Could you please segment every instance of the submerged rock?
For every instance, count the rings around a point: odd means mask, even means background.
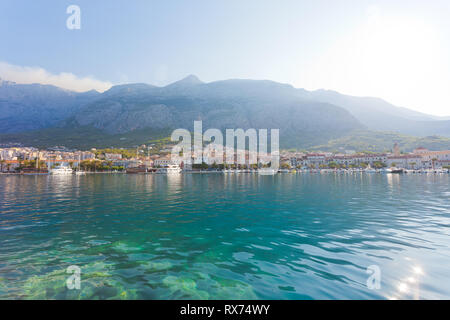
[[[130,242],[122,241],[118,241],[114,243],[113,242],[112,248],[117,251],[125,253],[132,252],[134,252],[142,250],[142,248],[135,244]]]
[[[163,284],[168,287],[172,294],[180,293],[182,296],[182,298],[195,299],[199,299],[204,300],[209,298],[209,293],[203,290],[197,289],[197,285],[195,281],[189,278],[184,278],[172,276],[169,276],[163,279]]]
[[[151,261],[150,262],[146,262],[142,264],[142,266],[145,270],[154,271],[161,271],[170,269],[174,266],[173,265],[171,262],[167,261],[154,261],[156,262]]]

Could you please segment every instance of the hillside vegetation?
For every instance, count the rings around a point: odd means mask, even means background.
[[[420,146],[424,147],[430,150],[450,150],[450,138],[436,136],[418,137],[409,136],[396,133],[388,132],[360,131],[356,131],[339,139],[331,139],[328,143],[315,146],[311,150],[334,151],[352,150],[359,151],[379,152],[390,151],[395,143],[398,143],[402,151],[409,152]]]

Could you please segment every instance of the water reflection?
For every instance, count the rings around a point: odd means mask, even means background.
[[[125,175],[104,174],[68,177],[0,177],[0,279],[0,298],[74,298],[59,281],[68,265],[79,264],[89,277],[82,295],[87,298],[154,298],[226,298],[307,299],[311,298],[358,299],[372,298],[429,299],[450,297],[448,266],[450,262],[449,236],[447,230],[450,225],[449,176],[434,177],[367,174],[341,175],[332,173],[265,176],[247,174]],[[378,265],[383,273],[381,290],[371,290],[366,287],[366,268],[372,265]]]
[[[161,175],[162,179],[166,179],[167,181],[167,186],[169,194],[173,193],[175,194],[179,192],[182,188],[183,182],[183,177],[185,177],[181,174],[169,174],[167,175]]]
[[[413,264],[409,266],[407,273],[404,278],[400,279],[397,284],[396,291],[392,293],[393,294],[387,297],[391,300],[408,299],[413,299],[417,300],[421,299],[420,290],[420,286],[424,272],[421,266]]]

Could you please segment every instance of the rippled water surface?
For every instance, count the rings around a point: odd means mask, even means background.
[[[324,174],[281,174],[274,176],[261,176],[253,174],[188,174],[176,176],[146,175],[97,174],[84,176],[0,176],[0,299],[300,299],[321,299],[450,298],[450,175],[410,175],[358,174],[346,175]],[[67,268],[72,265],[81,267],[81,290],[66,289]],[[373,291],[367,287],[369,265],[380,269],[381,288]]]

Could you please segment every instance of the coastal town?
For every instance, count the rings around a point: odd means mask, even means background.
[[[139,173],[202,172],[250,172],[269,167],[271,159],[270,154],[261,155],[255,152],[243,151],[239,155],[239,151],[234,153],[234,163],[230,164],[226,159],[226,150],[222,162],[217,156],[214,148],[207,148],[201,155],[193,156],[188,159],[178,158],[173,160],[170,153],[173,145],[168,144],[162,147],[155,152],[151,146],[142,145],[133,149],[92,149],[88,151],[70,150],[64,147],[52,147],[44,150],[32,147],[14,146],[8,146],[0,149],[0,172],[4,174],[44,174],[63,171],[70,173],[100,173],[104,172],[125,173]],[[279,172],[318,171],[351,171],[388,172],[394,170],[401,172],[423,172],[448,173],[450,168],[450,150],[434,151],[419,147],[408,153],[402,152],[396,143],[391,152],[383,153],[377,153],[346,151],[341,153],[319,152],[314,153],[291,151],[281,151],[279,158]],[[243,158],[238,161],[239,156]]]

